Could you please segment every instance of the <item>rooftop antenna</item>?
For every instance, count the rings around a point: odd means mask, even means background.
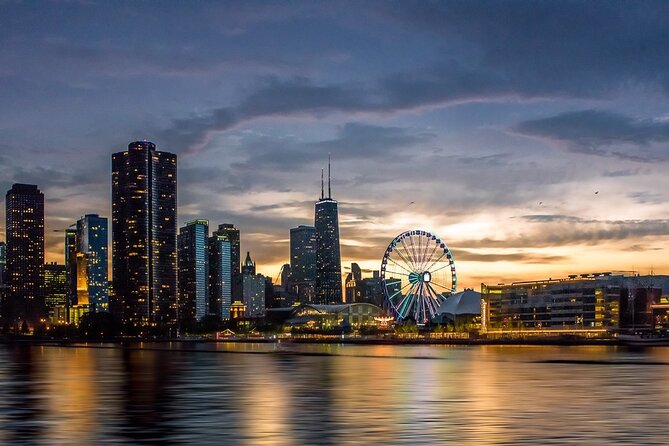
[[[324,171],[325,170],[321,169],[321,200],[324,199]]]
[[[331,169],[330,165],[331,155],[329,152],[328,157],[328,198],[331,199]]]

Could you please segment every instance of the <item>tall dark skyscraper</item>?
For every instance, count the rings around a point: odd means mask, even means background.
[[[179,321],[186,322],[200,321],[208,312],[209,290],[209,255],[208,250],[209,224],[207,220],[199,219],[188,222],[184,227],[180,228],[178,239],[179,279]]]
[[[290,229],[290,290],[297,298],[301,303],[309,303],[314,302],[316,277],[316,265],[317,261],[316,248],[316,229],[312,226],[301,225]]]
[[[8,284],[10,288],[4,313],[7,318],[15,320],[20,318],[34,323],[41,317],[46,316],[44,304],[44,195],[36,185],[14,184],[6,195],[6,218],[7,274]]]
[[[5,280],[6,262],[6,243],[4,242],[0,242],[0,287],[4,286],[6,279]]]
[[[321,197],[315,204],[316,260],[316,291],[315,300],[322,304],[337,304],[342,302],[341,264],[338,217],[338,205],[331,195],[330,172],[330,163],[328,163],[328,197],[324,196],[323,175]]]
[[[77,242],[76,244],[77,233],[76,229],[69,228],[65,230],[65,246],[64,248],[67,283],[67,298],[66,305],[69,306],[76,304],[77,290],[76,261]]]
[[[88,214],[77,221],[76,240],[76,253],[79,257],[79,263],[84,270],[77,273],[84,279],[85,288],[83,291],[87,293],[87,300],[93,312],[109,311],[108,272],[108,219],[95,214]]]
[[[158,151],[153,143],[146,141],[130,143],[127,151],[114,153],[112,157],[112,240],[113,287],[116,299],[121,299],[124,321],[132,325],[143,325],[151,323],[174,324],[177,318],[177,159],[175,154]]]
[[[235,228],[233,224],[220,224],[217,230],[213,232],[213,236],[221,235],[226,236],[230,244],[231,254],[230,252],[232,287],[232,295],[231,297],[233,301],[242,299],[241,259],[240,254],[240,233],[239,229]]]

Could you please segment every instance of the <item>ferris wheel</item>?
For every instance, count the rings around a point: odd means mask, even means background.
[[[420,324],[425,324],[435,316],[440,305],[448,296],[456,291],[457,281],[453,256],[446,244],[435,234],[421,230],[411,230],[401,234],[391,241],[383,257],[381,268],[381,275],[386,299],[394,312],[398,320],[405,320],[411,318]]]

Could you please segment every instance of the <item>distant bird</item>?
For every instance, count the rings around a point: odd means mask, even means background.
[[[412,201],[408,204],[410,205],[415,204],[415,203],[416,202]]]
[[[600,191],[598,191],[593,192],[595,193],[596,196],[599,192]]]
[[[538,204],[541,206],[543,203],[541,200]]]

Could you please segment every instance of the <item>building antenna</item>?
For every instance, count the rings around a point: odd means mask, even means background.
[[[325,170],[321,169],[321,200],[324,199],[324,171]]]
[[[331,166],[330,168],[331,160],[331,155],[329,152],[328,157],[328,198],[331,199]]]

